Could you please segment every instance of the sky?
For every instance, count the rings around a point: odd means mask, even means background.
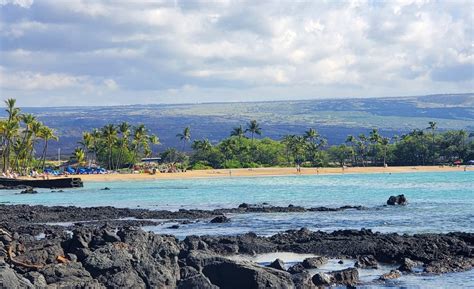
[[[394,96],[474,92],[474,1],[427,1],[423,0],[387,1],[197,1],[132,1],[108,0],[100,1],[64,0],[0,0],[0,99],[15,98],[21,106],[103,105],[163,103],[185,103]]]

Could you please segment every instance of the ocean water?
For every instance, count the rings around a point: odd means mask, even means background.
[[[21,195],[16,191],[0,191],[0,203],[25,204],[92,206],[107,206],[172,210],[185,209],[202,209],[231,208],[243,203],[265,203],[284,206],[291,204],[307,207],[323,206],[336,207],[347,205],[362,205],[370,209],[361,211],[351,210],[335,212],[278,213],[272,214],[238,214],[229,216],[232,221],[226,224],[211,224],[206,220],[200,220],[194,223],[181,225],[178,229],[170,229],[169,226],[180,221],[166,222],[159,226],[145,227],[145,229],[159,233],[173,234],[181,239],[188,235],[221,235],[242,233],[253,231],[260,235],[271,235],[285,230],[306,227],[313,230],[331,231],[339,229],[352,229],[369,228],[374,231],[406,233],[449,232],[457,231],[474,232],[474,171],[462,172],[434,173],[362,174],[231,178],[210,178],[178,180],[132,181],[86,183],[84,188],[65,190],[61,193],[48,190],[39,190],[39,194],[31,195]],[[457,288],[474,287],[474,272],[465,272],[438,276],[411,276],[380,287],[401,288]],[[389,195],[405,194],[409,202],[409,206],[399,207],[388,207],[384,205]],[[100,190],[107,186],[111,190]]]
[[[235,207],[242,203],[268,203],[272,205],[286,206],[290,204],[311,207],[319,206],[338,207],[345,205],[365,205],[369,210],[355,211],[290,213],[262,214],[242,214],[230,216],[233,221],[229,224],[209,224],[206,220],[191,224],[181,226],[179,230],[166,229],[169,224],[160,227],[150,228],[157,232],[172,233],[180,237],[192,234],[232,234],[254,231],[262,235],[269,235],[284,230],[305,227],[318,230],[329,231],[340,229],[352,229],[369,228],[375,231],[407,233],[465,231],[474,233],[474,171],[465,172],[431,173],[366,174],[260,177],[246,178],[209,178],[177,180],[131,181],[86,183],[84,188],[64,190],[64,192],[53,192],[44,189],[33,195],[22,195],[17,191],[0,191],[0,203],[89,206],[107,206],[174,210],[195,208],[202,209],[228,208]],[[387,207],[383,206],[390,195],[405,194],[409,202],[409,206],[399,207]],[[111,190],[100,190],[107,186]]]

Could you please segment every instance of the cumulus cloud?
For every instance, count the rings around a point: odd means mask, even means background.
[[[29,8],[33,3],[33,0],[0,0],[0,6],[3,6],[8,4],[15,5],[25,8]]]
[[[141,102],[184,102],[287,99],[328,97],[379,96],[464,92],[473,90],[474,83],[473,4],[469,1],[436,2],[421,0],[387,1],[310,2],[174,1],[146,1],[142,3],[126,1],[85,1],[81,0],[57,1],[0,0],[1,97],[13,97],[31,99],[32,94],[46,99],[55,93],[55,102],[62,94],[70,105],[101,97],[103,104],[136,103],[138,94]]]
[[[3,88],[13,90],[33,90],[37,91],[44,90],[50,90],[67,88],[80,87],[85,80],[83,77],[78,77],[59,73],[47,74],[35,73],[28,71],[23,71],[12,73],[7,72],[5,68],[0,68],[0,84]]]

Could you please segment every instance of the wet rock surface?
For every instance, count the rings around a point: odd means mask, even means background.
[[[327,257],[319,256],[318,257],[314,257],[306,258],[307,259],[303,260],[302,265],[307,269],[312,269],[319,268],[323,265],[325,265],[328,261]]]
[[[222,216],[218,216],[214,218],[209,222],[211,223],[226,223],[230,222],[230,219],[223,215]]]
[[[397,269],[403,272],[415,272],[416,268],[424,264],[421,262],[416,262],[412,260],[409,258],[403,258],[403,259],[399,268]]]
[[[388,200],[387,201],[387,205],[407,205],[408,203],[407,199],[406,198],[402,193],[401,195],[395,196],[390,196]]]
[[[407,235],[374,233],[370,230],[341,230],[330,233],[303,229],[286,231],[269,237],[264,237],[251,233],[234,236],[189,236],[181,241],[170,235],[162,235],[146,232],[125,222],[118,221],[104,225],[100,223],[76,223],[67,228],[38,224],[37,218],[48,222],[59,219],[79,221],[95,219],[106,219],[111,216],[118,219],[128,216],[129,209],[117,209],[106,207],[103,216],[98,208],[81,209],[72,207],[12,206],[0,206],[0,281],[12,288],[41,288],[47,286],[54,288],[273,288],[314,288],[318,286],[337,284],[352,286],[360,282],[356,267],[327,273],[311,274],[307,271],[324,265],[328,258],[354,258],[363,268],[372,268],[379,263],[387,263],[400,266],[400,270],[408,274],[418,268],[428,273],[445,273],[472,269],[474,262],[474,233],[427,234]],[[287,271],[281,261],[275,261],[273,266],[265,267],[246,261],[238,261],[227,257],[236,254],[252,255],[272,252],[291,252],[317,255],[293,266]],[[222,216],[214,211],[166,212],[174,217],[180,214],[196,216]],[[398,270],[382,275],[381,280],[397,278]],[[164,211],[152,212],[137,210],[131,214],[165,214]]]
[[[312,279],[313,283],[317,286],[329,286],[335,284],[346,285],[351,286],[356,285],[359,281],[359,274],[357,268],[348,268],[346,269],[324,273],[320,272],[315,274]]]
[[[297,274],[301,273],[305,271],[305,268],[302,263],[298,263],[294,265],[289,268],[288,267],[288,272],[291,274]]]
[[[291,205],[287,207],[273,206],[266,204],[255,205],[247,204],[242,204],[236,208],[208,210],[181,209],[177,211],[157,210],[121,208],[117,208],[109,206],[97,207],[53,206],[49,207],[40,205],[28,206],[30,205],[16,205],[0,204],[0,222],[9,222],[9,217],[15,216],[19,225],[34,221],[38,223],[76,222],[93,221],[98,222],[105,219],[108,223],[112,220],[118,220],[126,218],[134,218],[143,221],[148,221],[152,219],[213,219],[226,222],[230,220],[224,215],[229,214],[258,213],[280,213],[303,212],[329,212],[347,210],[367,210],[368,208],[361,206],[344,206],[336,208],[326,207],[321,207],[307,208]]]
[[[284,262],[280,259],[278,259],[274,260],[271,264],[270,263],[268,267],[273,268],[279,270],[286,271]]]
[[[37,194],[38,192],[32,188],[31,187],[27,187],[26,189],[20,192],[20,194]]]
[[[374,256],[372,255],[364,255],[362,256],[358,256],[355,265],[355,267],[360,268],[378,269],[378,263]]]
[[[396,279],[401,277],[401,272],[398,270],[391,270],[390,272],[386,273],[381,276],[380,275],[380,280],[384,281],[387,280]]]

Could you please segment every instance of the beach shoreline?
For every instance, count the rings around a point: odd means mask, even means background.
[[[348,167],[344,169],[340,168],[301,168],[301,172],[297,173],[296,168],[290,167],[280,168],[276,167],[266,168],[223,169],[199,170],[189,170],[185,172],[169,173],[157,173],[153,175],[145,173],[125,174],[80,175],[78,175],[83,181],[90,182],[101,182],[132,181],[156,180],[165,179],[187,179],[210,178],[247,177],[260,177],[283,176],[314,175],[329,175],[352,174],[366,174],[389,173],[402,173],[425,172],[464,172],[464,166],[457,167],[423,166],[415,166],[411,167],[403,166],[396,166],[392,167]],[[469,171],[474,170],[470,167]]]

